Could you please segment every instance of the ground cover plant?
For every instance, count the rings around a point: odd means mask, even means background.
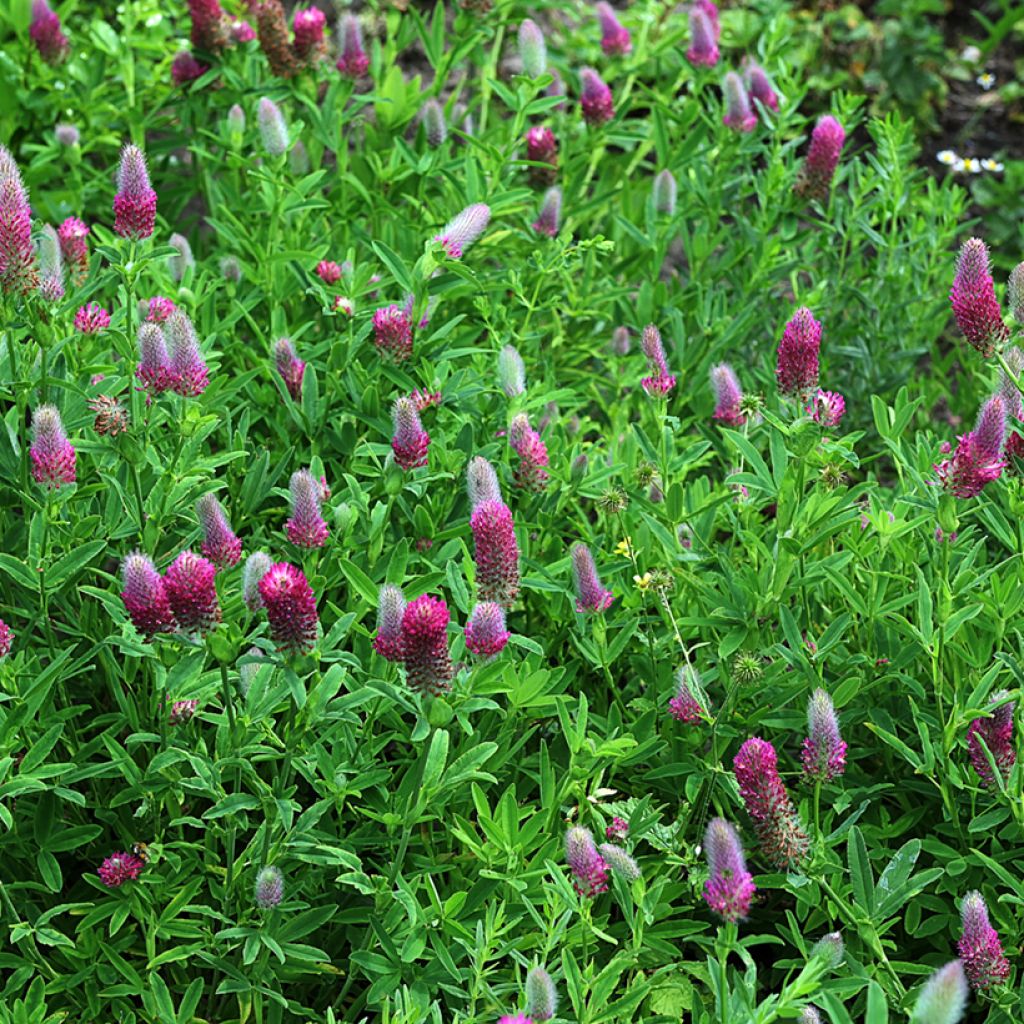
[[[786,2],[529,6],[511,2],[287,9],[275,0],[127,0],[121,6],[5,0],[0,15],[0,818],[1,1022],[617,1022],[946,1024],[1024,1020],[1019,958],[1024,916],[1024,776],[1017,762],[1022,656],[1024,277],[1020,226],[1007,213],[1017,154],[992,150],[987,185],[976,186],[966,128],[934,159],[935,104],[1020,36],[1010,5],[986,4],[954,32],[950,80],[940,74],[941,34],[920,3],[894,28],[891,11],[801,11]],[[876,14],[879,63],[864,71],[842,55]],[[895,39],[920,48],[937,82],[911,90]]]

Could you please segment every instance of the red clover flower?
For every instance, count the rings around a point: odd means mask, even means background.
[[[482,657],[493,657],[502,651],[508,642],[510,634],[506,628],[504,608],[499,604],[488,601],[477,603],[465,627],[465,643],[468,650]]]
[[[786,325],[778,348],[776,376],[780,393],[785,396],[795,396],[804,398],[817,388],[819,376],[819,351],[821,342],[822,326],[807,307],[799,307]]]
[[[441,233],[434,237],[434,241],[440,243],[449,257],[453,259],[460,259],[465,252],[485,231],[490,219],[491,213],[490,209],[486,204],[478,203],[465,208],[442,229]]]
[[[612,605],[614,598],[611,592],[604,588],[599,577],[593,556],[586,544],[578,543],[571,548],[571,558],[577,599],[576,608],[578,612],[602,612]]]
[[[103,308],[95,303],[90,303],[76,310],[74,321],[74,328],[84,334],[96,334],[108,327],[110,323],[110,314]]]
[[[281,903],[284,891],[284,881],[282,873],[276,866],[265,866],[257,873],[255,885],[255,901],[258,907],[265,909],[272,909]]]
[[[109,888],[118,888],[127,882],[137,879],[144,867],[144,861],[133,853],[115,852],[104,860],[98,869],[97,873],[102,883]]]
[[[204,634],[214,629],[221,618],[215,582],[216,568],[211,561],[190,551],[184,551],[175,560],[168,569],[164,577],[164,587],[170,606],[179,625],[184,631]]]
[[[950,300],[957,323],[966,340],[986,358],[991,357],[1009,338],[1009,332],[1002,318],[1001,307],[996,299],[987,246],[980,238],[971,238],[962,245],[957,261],[955,277],[950,293]]]
[[[753,130],[757,124],[757,116],[752,109],[747,91],[742,79],[737,73],[729,71],[725,76],[723,84],[723,90],[726,106],[726,112],[723,118],[723,124],[743,133],[747,133]]]
[[[705,11],[698,6],[694,6],[688,13],[691,45],[686,52],[686,58],[692,65],[711,67],[717,64],[720,55],[717,43],[717,35],[713,24]]]
[[[267,614],[271,636],[280,651],[290,654],[301,654],[312,650],[316,642],[318,623],[315,596],[305,576],[301,570],[287,563],[275,563],[258,583],[258,590]]]
[[[573,826],[568,829],[565,836],[565,849],[566,859],[573,877],[573,884],[576,891],[580,896],[590,898],[608,890],[608,865],[597,849],[592,833],[582,826]]]
[[[151,185],[144,154],[135,144],[126,144],[122,149],[117,179],[117,191],[113,204],[115,217],[114,232],[124,238],[142,239],[150,237],[154,232],[157,203],[157,196]]]
[[[128,555],[122,562],[123,589],[121,595],[126,610],[136,629],[148,640],[158,633],[169,633],[174,631],[177,625],[167,595],[163,579],[148,556],[137,551]]]
[[[516,486],[524,490],[536,492],[543,491],[547,484],[549,474],[546,468],[549,461],[547,449],[538,432],[530,428],[528,416],[524,413],[514,417],[509,430],[509,439],[511,447],[518,454],[520,461],[514,472],[514,481]]]
[[[715,391],[716,405],[713,418],[731,427],[742,426],[747,420],[741,409],[743,394],[737,376],[729,364],[721,363],[711,369],[711,381]]]
[[[407,603],[401,588],[392,584],[384,584],[379,590],[377,614],[377,632],[371,643],[375,651],[389,661],[402,661],[402,630],[403,618]]]
[[[449,611],[444,600],[427,595],[422,595],[409,603],[404,610],[400,642],[407,683],[414,692],[439,695],[449,690],[453,672],[447,638]]]
[[[209,493],[202,496],[196,503],[197,516],[204,531],[204,540],[201,546],[202,554],[220,568],[232,567],[237,564],[241,558],[242,542],[234,533],[223,507],[214,494]]]
[[[365,75],[369,67],[369,59],[364,49],[360,25],[356,16],[347,13],[341,20],[339,27],[340,49],[341,54],[336,65],[338,71],[347,77],[357,79]]]
[[[30,453],[33,480],[49,489],[56,489],[76,482],[76,452],[66,435],[59,411],[55,406],[47,404],[38,407],[33,414]]]
[[[273,566],[272,560],[264,551],[256,551],[248,557],[243,568],[243,584],[242,588],[244,604],[250,612],[254,612],[263,607],[262,597],[259,590],[259,584]]]
[[[537,219],[532,224],[533,229],[539,233],[552,238],[557,237],[560,229],[562,198],[562,190],[556,186],[547,190],[544,196],[541,209]]]
[[[845,131],[840,123],[833,116],[825,115],[819,119],[812,132],[810,146],[804,163],[798,175],[795,187],[797,194],[823,200],[827,198],[845,139]]]
[[[476,565],[476,581],[480,601],[495,602],[509,608],[519,593],[520,580],[518,560],[519,552],[512,514],[499,495],[498,499],[483,500],[475,505],[470,518],[470,524],[474,537],[474,554]]]
[[[89,262],[88,240],[89,227],[78,217],[68,217],[62,222],[57,232],[62,257],[76,286],[80,286],[86,278]]]
[[[166,320],[165,331],[170,344],[171,389],[183,397],[197,397],[204,392],[208,384],[208,368],[202,356],[197,335],[190,319],[183,310],[178,309]]]
[[[293,343],[290,338],[282,337],[275,343],[274,352],[276,369],[283,381],[290,396],[296,401],[300,401],[302,396],[302,384],[306,363],[297,356]]]
[[[704,899],[710,908],[727,922],[734,922],[744,918],[749,914],[751,902],[756,890],[752,876],[747,869],[741,842],[735,828],[725,819],[718,817],[711,820],[707,828],[704,839],[704,849],[710,873],[703,890]]]
[[[28,193],[13,155],[5,146],[0,145],[0,288],[5,294],[26,295],[38,286],[35,249],[32,240],[31,213]]]
[[[412,327],[409,315],[395,304],[375,310],[373,317],[374,342],[379,352],[394,363],[402,363],[412,355],[413,341]]]
[[[394,434],[391,443],[395,461],[405,471],[426,466],[428,461],[429,434],[423,429],[416,403],[408,397],[402,396],[395,401],[393,409]]]
[[[595,70],[591,68],[585,68],[580,72],[581,88],[580,103],[584,121],[592,127],[600,125],[612,119],[614,115],[614,105],[611,91]]]
[[[321,514],[321,486],[308,470],[303,469],[294,473],[290,480],[291,515],[286,524],[286,532],[289,539],[296,546],[311,549],[322,547],[329,537],[329,529]]]
[[[1008,701],[994,708],[989,716],[972,720],[967,731],[967,741],[971,761],[985,788],[995,788],[995,779],[985,749],[989,751],[1004,782],[1009,779],[1010,772],[1016,761],[1014,737],[1014,721],[1015,701]],[[1004,700],[1009,694],[1005,691],[998,691],[991,696],[991,703],[995,704]]]
[[[29,33],[31,39],[44,62],[51,65],[57,65],[67,57],[71,45],[62,30],[59,16],[51,9],[47,0],[33,0]]]
[[[985,900],[979,891],[971,891],[965,896],[961,907],[962,933],[957,949],[967,978],[975,989],[983,990],[1002,985],[1009,975],[1010,965],[1004,954],[998,933],[990,924]]]
[[[642,330],[641,347],[646,358],[652,375],[642,379],[641,385],[647,394],[665,396],[676,386],[676,377],[668,372],[666,357],[660,332],[654,324],[649,324]]]
[[[847,745],[841,738],[838,721],[831,698],[823,689],[819,688],[813,692],[808,704],[808,736],[804,741],[802,751],[803,770],[805,779],[810,782],[828,782],[845,773],[845,760]]]
[[[605,0],[600,0],[595,6],[595,10],[600,26],[602,34],[601,45],[603,52],[607,55],[629,54],[633,48],[629,31],[620,23],[614,10]]]

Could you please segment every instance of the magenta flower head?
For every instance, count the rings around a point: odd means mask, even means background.
[[[549,127],[538,126],[529,129],[525,134],[526,148],[526,160],[536,164],[545,165],[530,167],[529,172],[531,182],[536,186],[550,184],[555,180],[558,163],[558,141]]]
[[[265,866],[257,873],[255,885],[255,901],[258,907],[265,909],[270,909],[279,905],[283,899],[284,887],[284,881],[282,873],[276,866]]]
[[[284,337],[275,342],[274,353],[276,369],[283,381],[290,396],[296,401],[300,401],[302,396],[302,384],[306,362],[298,358],[291,339]]]
[[[614,105],[611,91],[595,70],[591,68],[585,68],[580,72],[581,90],[580,101],[583,117],[586,123],[591,126],[598,126],[612,119],[614,115]]]
[[[778,112],[779,106],[778,98],[766,73],[760,66],[750,59],[745,59],[743,67],[743,77],[751,99],[759,102],[766,108],[774,112]]]
[[[613,841],[622,841],[629,835],[629,825],[622,817],[614,816],[605,831],[606,839]]]
[[[308,63],[315,59],[323,50],[325,45],[324,35],[326,23],[326,17],[322,11],[315,7],[295,9],[293,18],[294,50],[297,58],[304,63]]]
[[[506,628],[504,608],[499,604],[487,600],[476,604],[465,628],[465,643],[468,650],[477,655],[488,658],[496,655],[502,651],[508,642],[510,634]]]
[[[698,672],[688,664],[681,667],[676,674],[676,692],[669,702],[669,711],[672,717],[681,722],[692,725],[697,723],[707,715],[707,700]]]
[[[794,868],[805,858],[810,842],[802,828],[799,819],[778,772],[776,751],[769,742],[754,736],[743,744],[734,759],[733,765],[741,797],[752,820],[763,854],[774,867],[787,870]]]
[[[642,379],[641,385],[646,393],[650,395],[666,396],[676,385],[676,377],[668,372],[665,352],[660,332],[654,324],[649,324],[642,330],[641,341],[641,348],[647,360],[651,375]]]
[[[756,890],[752,876],[747,870],[742,846],[735,828],[721,817],[712,819],[707,828],[704,839],[704,849],[708,863],[710,875],[704,886],[703,894],[707,905],[727,922],[734,922],[744,918],[749,914],[751,901]]]
[[[554,1017],[558,1007],[558,992],[550,975],[541,965],[533,968],[528,972],[525,983],[525,993],[528,1013],[530,1018],[537,1022],[544,1022]]]
[[[576,608],[578,612],[602,612],[608,608],[614,600],[612,593],[604,588],[599,577],[594,560],[589,548],[585,544],[577,543],[571,548],[571,556],[575,587],[577,597]]]
[[[520,461],[514,472],[514,483],[518,488],[529,491],[538,492],[545,490],[549,475],[546,468],[549,462],[547,449],[538,432],[531,428],[527,415],[523,413],[514,417],[509,427],[509,437],[510,445],[519,457]]]
[[[406,671],[406,682],[414,692],[438,695],[449,690],[453,672],[447,638],[447,628],[450,616],[445,600],[422,594],[407,605],[403,614],[400,644]]]
[[[434,237],[434,241],[440,243],[449,257],[458,260],[470,246],[483,234],[490,220],[490,209],[486,204],[478,203],[467,207],[448,223],[439,235]]]
[[[241,558],[242,542],[234,533],[223,507],[214,494],[208,493],[200,498],[196,504],[197,516],[204,532],[204,540],[201,546],[202,554],[220,568],[235,566]]]
[[[726,112],[723,118],[723,124],[737,131],[745,133],[753,130],[757,123],[757,117],[751,108],[750,99],[741,77],[737,73],[729,71],[725,76],[723,84],[723,91],[726,107]]]
[[[51,9],[47,0],[33,0],[31,21],[29,29],[29,35],[44,62],[51,65],[59,64],[67,57],[70,47],[69,41],[63,32],[59,16]]]
[[[89,227],[77,217],[68,217],[62,223],[57,231],[61,254],[76,286],[84,282],[88,269],[89,261],[88,240]]]
[[[533,1021],[526,1015],[517,1013],[515,1014],[501,1016],[498,1020],[498,1024],[533,1024]]]
[[[185,397],[197,397],[204,392],[208,384],[208,368],[202,356],[197,335],[190,319],[183,310],[177,309],[166,321],[165,329],[170,345],[171,387],[176,393]]]
[[[542,31],[532,19],[524,19],[519,28],[517,38],[518,50],[524,74],[533,79],[537,79],[547,71],[547,58],[545,38]]]
[[[716,395],[716,405],[713,418],[729,426],[742,426],[747,420],[741,409],[743,394],[737,377],[731,366],[723,363],[713,367],[711,371],[711,381]]]
[[[182,50],[176,54],[171,64],[171,80],[177,86],[183,86],[198,79],[209,70],[209,66],[202,63],[190,52]]]
[[[1014,721],[1015,701],[1009,701],[994,708],[989,717],[973,719],[967,730],[967,741],[971,761],[983,785],[988,788],[995,787],[995,780],[985,748],[991,754],[999,774],[1006,783],[1016,759],[1014,736]],[[1000,691],[992,695],[991,704],[1003,701],[1008,695],[1006,691]]]
[[[922,987],[910,1019],[910,1024],[959,1024],[963,1017],[968,1000],[969,990],[963,962],[955,959],[933,973]]]
[[[934,466],[942,487],[956,497],[965,498],[977,497],[986,485],[999,477],[1007,463],[1002,451],[1006,432],[1006,419],[1005,404],[1001,396],[997,393],[987,401],[980,411],[978,421],[974,430],[959,437],[956,450],[951,457]],[[943,452],[950,451],[947,443],[943,445]]]
[[[24,295],[34,291],[38,284],[35,249],[32,239],[31,212],[28,193],[23,183],[19,168],[10,151],[0,144],[0,288],[5,294]]]
[[[384,584],[379,590],[377,616],[377,632],[371,643],[375,651],[389,661],[402,661],[402,625],[407,602],[400,587],[390,584]]]
[[[102,883],[109,888],[117,888],[129,881],[137,879],[144,867],[144,861],[133,853],[115,852],[103,861],[97,872]]]
[[[183,631],[204,634],[215,628],[221,617],[215,582],[216,568],[211,561],[190,551],[184,551],[175,560],[168,569],[164,577],[164,588],[173,613]]]
[[[227,46],[229,37],[229,29],[228,20],[218,0],[187,0],[192,21],[190,38],[193,45],[204,52],[215,53]]]
[[[156,633],[170,633],[176,629],[176,622],[166,592],[163,580],[149,557],[137,551],[128,555],[122,562],[123,589],[121,595],[126,610],[134,626],[147,639],[151,639]]]
[[[259,582],[258,588],[268,619],[271,636],[280,651],[291,654],[301,654],[312,650],[316,642],[318,623],[315,596],[302,571],[287,563],[278,563],[273,565]]]
[[[145,318],[148,323],[164,324],[171,315],[178,308],[172,300],[164,296],[154,296],[145,305]]]
[[[14,637],[14,633],[4,621],[0,618],[0,659],[7,657],[11,650]]]
[[[394,363],[402,363],[412,355],[413,341],[412,327],[409,315],[395,304],[375,310],[373,317],[374,342],[379,352]]]
[[[257,117],[260,134],[264,149],[270,156],[277,157],[282,155],[288,150],[290,143],[288,127],[280,108],[270,98],[262,97],[258,103]]]
[[[188,699],[173,702],[168,717],[168,723],[172,726],[176,726],[181,725],[189,721],[193,718],[198,707],[198,700],[194,699]]]
[[[340,56],[336,65],[338,71],[347,77],[357,79],[365,75],[369,67],[369,59],[364,49],[363,40],[360,25],[356,16],[349,14],[343,17],[339,24]]]
[[[670,216],[674,216],[676,209],[678,188],[676,180],[670,170],[666,169],[658,173],[654,179],[652,190],[653,204],[656,212]]]
[[[806,399],[817,387],[819,376],[819,353],[822,330],[822,325],[806,307],[799,307],[786,325],[778,348],[776,376],[780,393],[785,396],[795,396]]]
[[[126,144],[122,149],[117,179],[117,191],[113,205],[115,217],[114,232],[125,238],[141,239],[150,237],[154,232],[157,201],[157,196],[151,185],[144,153],[134,144]]]
[[[556,186],[547,190],[544,196],[542,206],[537,220],[532,223],[533,230],[553,238],[559,234],[562,202],[562,190]]]
[[[822,200],[827,198],[845,139],[845,131],[840,123],[832,116],[826,115],[819,119],[812,133],[810,145],[806,159],[798,175],[795,188],[798,194]]]
[[[145,389],[152,394],[158,394],[170,389],[175,380],[163,330],[156,322],[145,322],[139,327],[138,337],[139,357],[136,370],[136,376],[142,383]]]
[[[470,524],[474,537],[477,587],[480,600],[486,602],[496,602],[507,607],[511,606],[519,592],[520,580],[518,560],[519,552],[511,512],[501,500],[497,499],[482,500],[475,505],[470,518]]]
[[[230,35],[232,42],[241,45],[252,41],[257,38],[257,33],[247,21],[238,19],[231,22],[230,29]]]
[[[601,46],[604,53],[608,55],[627,54],[631,52],[632,48],[630,33],[619,21],[613,8],[604,0],[600,0],[595,6],[595,12],[598,18],[602,34]]]
[[[38,407],[33,414],[30,453],[33,480],[49,489],[56,489],[76,482],[76,452],[66,435],[59,411],[54,405],[47,404]]]
[[[1009,332],[1003,320],[1000,304],[996,298],[987,247],[981,239],[972,238],[962,244],[956,266],[956,271],[950,295],[951,305],[959,328],[967,341],[985,357],[990,357],[1009,339]]]
[[[694,6],[689,12],[690,46],[686,52],[686,59],[695,66],[711,67],[717,64],[720,56],[715,29],[705,10],[698,6]]]
[[[320,278],[328,285],[332,285],[338,282],[342,275],[342,269],[336,261],[322,260],[316,266],[315,271]]]
[[[808,736],[803,742],[802,757],[804,777],[808,782],[828,782],[845,773],[847,744],[841,738],[838,721],[831,698],[823,689],[818,688],[813,693],[808,704]]]
[[[970,891],[964,898],[961,909],[963,930],[957,949],[963,964],[965,975],[973,988],[983,990],[1003,984],[1009,975],[1010,965],[1004,954],[998,934],[990,924],[986,905],[981,893],[977,891]]]
[[[396,463],[404,470],[409,470],[427,465],[430,437],[423,427],[415,401],[406,396],[397,399],[393,408],[393,418],[394,432],[391,444]]]
[[[590,898],[608,890],[608,865],[598,851],[592,833],[581,825],[568,828],[565,837],[565,849],[566,859],[573,877],[573,884],[576,891],[580,896]]]
[[[290,478],[291,515],[286,524],[286,532],[290,541],[297,546],[310,549],[322,547],[329,536],[329,529],[321,514],[321,486],[308,470],[301,470],[294,473]]]
[[[263,602],[259,589],[259,583],[272,567],[273,563],[269,556],[263,551],[256,551],[248,557],[243,569],[243,600],[249,612],[255,612],[263,606]]]
[[[845,412],[845,400],[841,394],[819,389],[811,403],[806,407],[806,411],[809,416],[824,427],[833,427],[838,426]]]

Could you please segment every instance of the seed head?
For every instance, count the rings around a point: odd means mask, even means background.
[[[284,880],[281,870],[274,866],[264,866],[257,874],[255,885],[255,901],[258,907],[265,909],[270,909],[279,905],[282,901],[284,889]]]

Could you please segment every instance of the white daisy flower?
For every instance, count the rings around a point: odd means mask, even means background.
[[[982,165],[981,161],[975,158],[968,158],[963,161],[965,170],[970,173],[975,174],[981,173],[982,169]]]
[[[991,158],[986,158],[981,161],[981,164],[984,169],[988,171],[998,173],[1004,171],[1004,164]]]
[[[981,58],[982,54],[980,48],[974,45],[968,45],[960,52],[960,59],[967,63],[977,63]]]
[[[996,84],[996,75],[986,72],[976,77],[976,83],[984,90],[988,91]]]
[[[957,157],[952,166],[955,173],[961,173],[965,171],[966,165],[965,161],[961,158]]]
[[[952,150],[947,149],[939,152],[937,155],[938,162],[948,166],[954,166],[958,159],[957,154]]]

